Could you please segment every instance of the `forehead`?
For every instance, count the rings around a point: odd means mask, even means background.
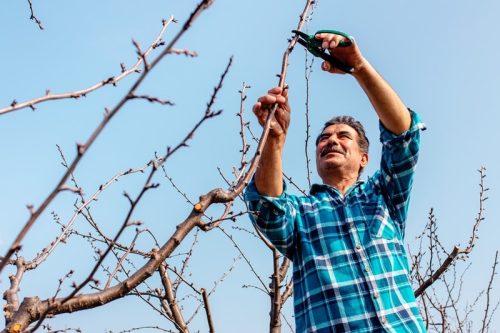
[[[337,134],[341,132],[348,132],[354,135],[357,135],[357,133],[355,129],[350,126],[346,124],[334,124],[327,127],[322,131],[321,135],[324,134]]]

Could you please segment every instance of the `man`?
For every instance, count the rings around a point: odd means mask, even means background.
[[[417,161],[420,130],[424,128],[417,115],[407,109],[398,96],[362,55],[356,43],[348,47],[337,47],[344,37],[334,34],[319,34],[315,36],[322,41],[322,46],[343,63],[353,68],[352,74],[365,92],[379,117],[383,147],[380,170],[365,182],[359,181],[359,175],[368,162],[368,142],[361,124],[349,116],[337,117],[326,123],[316,142],[316,160],[318,173],[323,181],[322,185],[313,185],[308,196],[287,195],[282,175],[282,153],[290,120],[290,109],[287,89],[273,88],[255,104],[253,110],[262,126],[272,105],[278,104],[259,166],[245,196],[255,214],[251,217],[255,224],[284,255],[293,260],[294,306],[297,332],[426,332],[409,281],[409,265],[405,251],[404,238],[405,224],[414,168]],[[325,61],[321,66],[324,71],[337,74],[343,73]]]

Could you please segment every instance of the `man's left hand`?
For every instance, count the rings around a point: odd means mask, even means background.
[[[315,35],[315,39],[322,40],[322,47],[328,50],[330,54],[344,64],[353,68],[353,72],[359,71],[363,66],[366,61],[362,55],[361,52],[353,38],[351,46],[339,46],[340,41],[348,41],[346,38],[340,35],[328,33],[320,33]],[[331,63],[324,61],[321,66],[324,71],[336,74],[345,74],[345,72],[334,67]]]

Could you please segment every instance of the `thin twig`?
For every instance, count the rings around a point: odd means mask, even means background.
[[[177,333],[177,332],[170,330],[164,329],[158,326],[141,326],[143,327],[138,327],[121,331],[117,333],[128,333],[140,330],[150,330],[152,329],[157,330],[162,332],[173,333]]]
[[[311,63],[308,62],[309,55],[309,51],[305,49],[305,63],[304,76],[306,84],[305,112],[306,123],[306,127],[305,150],[306,166],[307,176],[308,188],[311,188],[311,176],[309,152],[310,126],[310,120],[309,115],[310,107],[309,103],[310,97],[310,79],[315,58],[311,56]],[[309,14],[306,19],[306,32],[308,29],[308,24],[314,12],[314,10],[318,3],[316,0],[311,6],[311,10]]]
[[[44,30],[44,28],[42,22],[35,16],[32,3],[32,0],[28,0],[28,2],[30,9],[30,20],[36,21],[35,22],[38,26],[40,30]]]
[[[251,263],[238,244],[237,244],[232,235],[228,234],[223,228],[219,226],[218,229],[222,231],[225,236],[232,242],[234,246],[238,251],[245,261],[254,275],[256,276],[263,288],[269,296],[270,291]]]
[[[305,150],[306,166],[307,175],[308,187],[311,188],[311,175],[312,173],[310,169],[310,163],[311,161],[309,157],[309,140],[311,136],[310,133],[310,119],[309,115],[310,107],[309,103],[310,97],[310,78],[312,71],[312,67],[314,63],[314,58],[313,56],[309,65],[308,64],[308,54],[309,54],[308,50],[305,50],[306,57],[305,58],[305,72],[304,74],[306,82],[306,94],[305,107],[306,129],[306,134],[304,150]]]
[[[87,96],[86,95],[107,85],[115,85],[124,78],[131,74],[140,72],[139,68],[143,64],[143,60],[140,56],[136,63],[128,69],[126,69],[125,65],[121,63],[121,71],[120,75],[108,77],[93,85],[84,89],[62,93],[51,93],[50,90],[46,90],[45,95],[33,99],[25,102],[17,103],[13,103],[7,107],[1,108],[0,111],[0,115],[1,115],[25,108],[30,108],[35,111],[35,105],[52,100],[71,99],[76,99]],[[162,42],[162,38],[167,28],[171,22],[175,22],[175,18],[171,17],[167,20],[164,20],[163,22],[161,31],[153,42],[143,54],[145,58]]]
[[[185,257],[182,261],[182,265],[179,274],[178,272],[178,276],[184,276],[185,273],[188,267],[189,262],[192,257],[194,250],[195,247],[198,242],[198,236],[199,230],[197,229],[194,234],[193,241]],[[180,284],[181,280],[182,279],[178,278],[174,281],[173,286],[174,293],[176,296],[178,288]]]
[[[188,57],[197,57],[198,55],[198,53],[197,52],[185,49],[180,49],[172,48],[169,52],[169,54],[184,55]]]
[[[216,290],[217,288],[234,269],[236,267],[237,261],[241,259],[241,255],[233,259],[233,263],[232,264],[227,271],[223,273],[221,277],[216,281],[215,280],[214,285],[207,295],[208,296],[212,295]],[[195,317],[203,305],[201,303],[187,321],[188,325]],[[200,293],[201,295],[201,291],[200,289]]]
[[[486,292],[486,304],[484,312],[484,316],[482,322],[482,328],[480,332],[487,332],[488,328],[488,322],[489,322],[488,318],[490,307],[490,302],[492,286],[494,278],[496,274],[496,270],[498,263],[498,251],[497,249],[495,256],[494,262],[492,267],[492,271],[488,285]]]
[[[161,105],[166,105],[172,106],[176,105],[172,102],[168,100],[164,100],[157,97],[146,95],[137,95],[133,94],[128,97],[131,99],[136,99],[145,100],[151,103],[157,103]]]

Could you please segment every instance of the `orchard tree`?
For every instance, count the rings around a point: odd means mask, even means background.
[[[0,110],[0,117],[26,109],[38,112],[39,105],[74,99],[81,100],[92,94],[125,85],[126,79],[134,78],[113,107],[105,107],[103,116],[85,140],[76,144],[74,153],[69,154],[58,144],[57,149],[64,172],[38,205],[27,204],[28,217],[0,259],[0,276],[3,291],[5,327],[2,332],[80,332],[78,327],[52,328],[49,320],[59,316],[105,306],[129,296],[137,297],[168,324],[134,327],[121,332],[140,330],[171,332],[195,332],[194,319],[204,314],[204,329],[214,333],[222,318],[214,318],[210,298],[232,272],[239,261],[245,262],[256,283],[243,286],[266,293],[270,305],[261,311],[269,312],[269,332],[293,331],[292,319],[283,313],[283,306],[292,296],[292,282],[289,273],[291,262],[285,258],[257,231],[247,227],[248,214],[253,214],[242,199],[242,194],[258,166],[261,151],[268,135],[274,107],[260,135],[255,135],[245,114],[248,84],[244,82],[239,88],[238,124],[229,130],[238,133],[241,142],[238,160],[223,163],[235,164],[230,175],[218,170],[227,187],[205,191],[200,189],[198,201],[191,199],[168,173],[167,166],[173,155],[187,148],[202,127],[223,113],[215,104],[234,60],[229,59],[207,100],[205,109],[180,141],[166,147],[162,153],[156,152],[141,166],[130,166],[101,181],[97,188],[90,190],[81,185],[78,173],[89,153],[115,118],[131,103],[149,103],[164,107],[174,107],[173,101],[142,92],[143,83],[160,68],[165,58],[173,56],[197,57],[197,52],[176,46],[212,5],[215,0],[201,0],[182,23],[173,17],[163,20],[160,32],[146,49],[136,41],[131,41],[138,59],[131,66],[121,62],[119,73],[101,79],[91,86],[64,93],[46,91],[44,95],[25,101],[14,100]],[[466,270],[456,267],[461,261],[465,261],[475,246],[480,224],[484,219],[484,204],[486,200],[485,170],[480,168],[479,212],[466,248],[454,247],[450,252],[441,242],[437,232],[437,221],[431,209],[429,220],[416,246],[410,248],[412,276],[424,319],[430,331],[455,332],[488,331],[498,305],[491,297],[498,261],[497,251],[483,292],[471,303],[465,305],[461,295]],[[219,277],[210,285],[200,286],[190,269],[196,255],[204,255],[199,248],[200,236],[216,230],[223,234],[235,249],[234,263],[219,272]],[[186,203],[186,215],[161,234],[154,232],[141,220],[139,211],[151,192],[158,190],[160,186],[170,186]],[[77,249],[85,244],[91,250],[78,259],[87,262],[88,271],[75,277],[74,262],[59,263],[66,272],[58,278],[56,290],[51,294],[42,287],[37,294],[23,294],[22,287],[31,283],[30,274],[43,268],[55,253],[72,246],[83,254],[87,249]],[[106,221],[95,214],[93,207],[115,184],[135,176],[122,196],[128,207],[123,208],[121,221]],[[269,263],[273,274],[267,278],[256,268],[248,252],[240,245],[233,232],[262,241],[269,250]],[[26,257],[23,246],[37,225],[47,220],[58,226],[58,232],[50,235],[50,242],[40,247],[34,256]],[[289,37],[278,76],[278,86],[285,87],[289,57],[297,42],[296,37]],[[294,29],[302,30],[310,19],[316,4],[314,0],[307,0]],[[59,196],[69,194],[73,199],[70,218],[59,215]],[[28,0],[30,18],[43,31],[44,25],[34,9],[32,1]],[[481,323],[472,324],[471,312],[480,307],[484,312]],[[305,147],[308,183],[311,184],[307,147],[310,136],[307,122]],[[312,63],[306,59],[305,78],[308,90]],[[292,178],[285,174],[288,183],[302,193],[306,193]],[[171,33],[174,24],[181,24],[178,33]],[[170,219],[164,207],[159,211]],[[306,119],[310,108],[306,100]],[[245,331],[237,326],[233,331]],[[207,255],[204,260],[215,260]]]

